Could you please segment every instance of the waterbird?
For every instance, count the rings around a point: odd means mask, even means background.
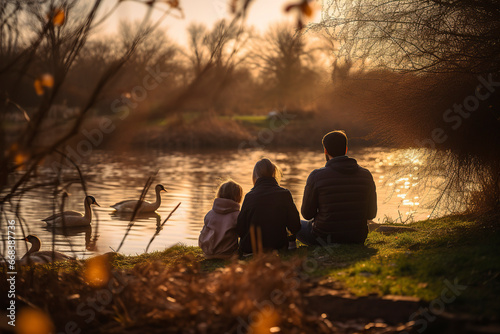
[[[48,226],[59,227],[66,227],[87,226],[91,224],[92,214],[91,205],[96,204],[94,205],[100,206],[96,201],[93,196],[86,196],[84,201],[85,213],[83,216],[80,212],[72,211],[63,211],[65,212],[55,214],[42,220],[42,221],[46,222]]]
[[[74,258],[57,251],[40,251],[41,245],[41,240],[37,236],[33,235],[28,235],[24,240],[32,244],[31,248],[28,251],[20,260],[20,264],[43,263],[48,263],[52,262],[61,261],[73,260]]]
[[[160,192],[163,191],[167,192],[163,185],[159,184],[155,186],[156,197],[156,201],[153,203],[146,201],[140,201],[141,202],[140,206],[137,211],[139,213],[148,213],[156,211],[159,207],[161,203],[161,199]],[[139,200],[126,200],[117,203],[111,206],[118,212],[133,212],[137,206],[139,202]]]

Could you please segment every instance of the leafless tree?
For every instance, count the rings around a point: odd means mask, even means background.
[[[354,59],[365,58],[370,60],[372,65],[379,65],[405,71],[491,73],[500,71],[500,36],[498,32],[500,28],[500,4],[494,0],[462,0],[456,1],[444,0],[423,0],[381,1],[377,0],[355,1],[326,0],[323,4],[324,21],[313,26],[313,29],[333,29],[335,36],[340,42],[341,46],[339,50],[341,54],[347,54]]]
[[[0,208],[2,216],[2,222],[7,221],[7,211],[16,212],[22,229],[22,219],[19,215],[23,194],[37,188],[46,187],[48,192],[54,195],[54,211],[64,209],[55,203],[63,188],[69,186],[75,180],[63,181],[56,175],[39,175],[37,169],[49,157],[62,159],[66,156],[59,148],[78,133],[83,123],[105,87],[158,25],[160,21],[150,20],[151,12],[157,9],[157,1],[142,2],[148,9],[140,28],[130,37],[129,42],[119,53],[108,52],[106,62],[84,97],[79,113],[72,123],[62,129],[54,130],[48,121],[51,108],[60,98],[68,80],[89,40],[100,25],[107,21],[123,1],[116,1],[111,8],[105,9],[101,0],[86,3],[75,0],[25,1],[10,0],[0,3],[0,103],[2,123],[0,130]],[[25,126],[14,129],[4,126],[3,118],[10,107],[25,115]],[[85,179],[77,164],[72,162],[79,175],[82,188],[87,193]],[[171,3],[161,9],[166,15],[172,10],[176,10],[179,4]],[[32,111],[27,112],[29,106]]]
[[[297,97],[308,89],[310,81],[318,78],[311,66],[314,58],[312,53],[307,47],[302,31],[297,31],[293,28],[287,25],[274,25],[264,35],[255,40],[250,61],[254,66],[260,70],[262,78],[265,82],[267,88],[276,98],[275,105],[282,107],[288,105],[293,101],[297,101]]]
[[[427,163],[430,173],[445,170],[446,181],[441,189],[451,203],[461,200],[467,203],[488,203],[484,206],[490,209],[500,206],[500,189],[497,185],[500,178],[500,166],[497,159],[500,154],[499,92],[489,92],[487,101],[478,101],[473,113],[460,115],[454,106],[462,104],[467,96],[475,98],[478,89],[486,89],[484,81],[499,82],[500,73],[500,2],[492,0],[452,0],[352,1],[326,0],[323,4],[323,22],[312,25],[311,29],[328,32],[337,44],[337,59],[344,58],[360,62],[372,73],[360,73],[347,84],[345,89],[357,87],[358,100],[364,100],[362,107],[366,112],[366,117],[373,120],[375,137],[400,147],[427,147],[435,150],[426,150]],[[450,126],[451,115],[460,123]],[[362,80],[366,85],[364,90],[359,89]],[[482,201],[474,201],[470,194],[474,195]],[[437,132],[444,135],[435,141]]]

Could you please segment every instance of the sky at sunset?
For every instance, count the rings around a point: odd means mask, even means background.
[[[163,20],[162,28],[167,30],[169,36],[179,43],[185,45],[186,37],[186,27],[193,22],[202,23],[210,27],[217,21],[224,18],[230,18],[231,16],[228,10],[228,0],[179,0],[184,13],[184,18],[179,18],[176,11],[175,16],[170,16]],[[265,31],[270,24],[281,22],[294,22],[296,14],[288,14],[283,11],[284,7],[290,3],[296,3],[298,0],[255,0],[250,8],[247,19],[247,25],[253,26],[260,31]],[[109,33],[115,32],[119,22],[124,19],[135,21],[143,18],[147,10],[147,6],[133,1],[124,1],[109,21],[105,31]],[[106,0],[105,7],[110,8],[115,4],[117,0]],[[162,16],[162,11],[156,10],[152,19],[157,19]]]

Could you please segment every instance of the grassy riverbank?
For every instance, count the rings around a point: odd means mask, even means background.
[[[151,329],[164,321],[181,326],[197,326],[201,323],[212,329],[208,333],[220,331],[237,332],[238,324],[233,323],[237,316],[245,317],[259,309],[258,304],[269,300],[275,291],[284,292],[280,303],[273,304],[276,312],[270,322],[279,324],[283,329],[301,326],[320,333],[331,331],[330,315],[330,323],[307,307],[307,295],[312,295],[317,287],[354,296],[371,296],[375,298],[391,295],[411,296],[421,300],[420,304],[431,308],[442,307],[446,312],[496,320],[500,311],[500,254],[498,250],[500,235],[498,216],[480,217],[453,216],[418,222],[409,225],[415,230],[390,234],[371,231],[365,246],[347,245],[335,245],[327,247],[301,247],[295,252],[242,261],[205,260],[199,247],[178,245],[164,251],[136,256],[111,255],[112,260],[104,265],[109,272],[106,277],[114,300],[103,307],[97,322],[81,323],[88,332],[99,332],[98,327],[109,322],[110,328],[131,332],[141,324]],[[18,293],[22,300],[47,311],[58,326],[65,318],[66,310],[52,315],[52,309],[74,310],[80,300],[100,300],[94,295],[99,292],[89,279],[89,261],[84,265],[76,263],[67,263],[20,270],[18,278]],[[121,284],[127,285],[127,290],[118,290]],[[289,309],[288,304],[295,304],[295,309]],[[322,306],[317,304],[313,308],[321,310]]]
[[[126,123],[117,130],[128,132],[138,129],[130,139],[130,145],[142,147],[181,148],[215,147],[228,148],[294,147],[316,147],[321,144],[321,140],[324,134],[335,129],[343,129],[349,134],[350,144],[357,146],[366,146],[375,145],[376,141],[367,138],[369,133],[366,124],[351,118],[339,118],[343,121],[333,120],[322,115],[306,117],[291,113],[281,114],[270,118],[265,115],[244,115],[222,116],[211,113],[186,113],[181,115],[174,115],[159,122],[142,122],[139,128],[136,123]],[[118,134],[118,138],[124,137]]]
[[[69,141],[69,145],[75,148],[78,143],[84,140],[95,146],[107,145],[111,147],[163,148],[174,149],[215,148],[227,148],[236,149],[274,147],[321,147],[321,140],[324,134],[335,129],[345,130],[349,137],[351,146],[373,146],[383,144],[369,137],[369,129],[365,123],[348,117],[340,117],[334,120],[323,115],[305,117],[290,113],[270,118],[265,115],[241,115],[225,116],[212,113],[193,112],[173,115],[161,120],[149,121],[142,118],[131,117],[123,119],[116,115],[91,117],[84,122],[82,131]],[[69,130],[73,123],[72,119],[65,122],[51,124],[54,130],[42,138],[37,144],[40,148],[47,146]],[[13,141],[26,128],[26,123],[0,124]],[[88,133],[92,133],[97,139],[89,139]]]
[[[311,277],[342,282],[346,289],[357,295],[376,294],[380,296],[393,295],[412,296],[429,302],[440,297],[443,290],[448,287],[447,281],[467,288],[462,289],[454,302],[447,306],[447,310],[470,312],[477,315],[494,316],[500,314],[500,302],[497,297],[500,296],[500,227],[497,216],[478,219],[462,216],[451,216],[432,220],[416,222],[406,226],[413,227],[416,231],[388,234],[371,231],[364,246],[352,245],[336,245],[325,248],[300,246],[298,250],[290,254],[281,254],[282,259],[291,260],[297,257],[306,259],[306,266]],[[163,251],[132,257],[119,256],[114,261],[115,265],[122,268],[130,268],[139,263],[158,260],[168,265],[178,263],[187,255],[199,261],[203,271],[211,271],[230,263],[230,261],[206,260],[199,248],[180,245]]]

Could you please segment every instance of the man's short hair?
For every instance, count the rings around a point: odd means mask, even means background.
[[[347,137],[344,131],[340,130],[336,130],[328,133],[323,137],[322,142],[323,146],[326,150],[330,156],[334,157],[338,156],[342,156],[346,154],[347,147],[348,141]]]

